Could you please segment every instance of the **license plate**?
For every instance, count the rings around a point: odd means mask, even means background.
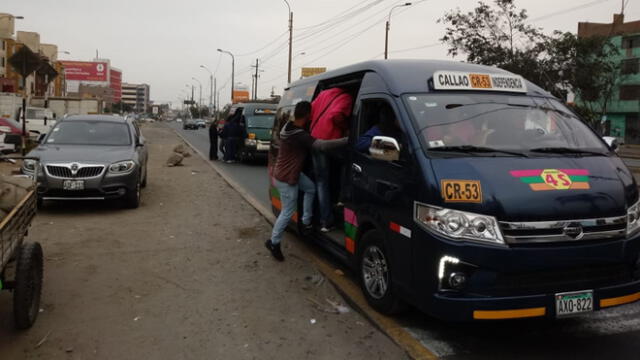
[[[258,144],[257,146],[257,150],[260,151],[268,151],[269,149],[269,145],[267,144]]]
[[[63,190],[69,190],[73,191],[78,190],[84,190],[84,181],[82,180],[64,180],[63,185]]]
[[[559,317],[584,313],[593,311],[593,290],[588,290],[586,291],[559,293],[555,295],[556,303],[556,316]]]

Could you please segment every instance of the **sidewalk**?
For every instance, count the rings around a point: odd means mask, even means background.
[[[298,242],[287,237],[284,244],[286,263],[277,263],[271,259],[263,245],[270,232],[270,225],[233,190],[198,156],[186,158],[182,167],[167,168],[164,164],[178,138],[171,130],[160,125],[149,125],[142,129],[150,145],[149,184],[143,191],[142,207],[135,210],[121,210],[117,204],[91,203],[52,203],[39,212],[29,238],[43,243],[46,260],[42,312],[34,328],[24,333],[15,333],[12,329],[10,292],[0,293],[0,347],[3,359],[41,358],[48,359],[322,359],[401,359],[406,357],[400,349],[353,310],[342,314],[328,313],[332,306],[326,301],[345,304],[332,286],[311,266]]]

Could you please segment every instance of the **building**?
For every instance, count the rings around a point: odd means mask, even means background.
[[[27,98],[29,102],[35,98],[46,98],[50,96],[60,96],[64,94],[64,77],[61,72],[62,66],[57,60],[58,49],[56,45],[50,44],[42,44],[40,40],[40,34],[35,32],[19,31],[15,35],[15,18],[10,14],[0,13],[0,92],[18,93]],[[18,51],[25,51],[39,62],[36,70],[24,79],[24,84],[22,78],[9,63],[9,59]]]
[[[608,107],[606,116],[610,126],[609,134],[624,139],[625,144],[640,144],[640,21],[624,22],[624,14],[614,14],[613,23],[578,23],[578,37],[602,36],[610,38],[610,42],[620,50],[616,58],[621,64],[621,73],[620,82],[613,93],[613,97]]]
[[[134,111],[140,113],[145,112],[145,113],[150,111],[150,89],[149,85],[145,84],[140,84],[122,83],[122,102],[133,107]]]

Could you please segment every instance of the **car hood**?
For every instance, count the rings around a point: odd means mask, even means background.
[[[596,157],[566,157],[526,158],[510,157],[433,159],[432,164],[439,188],[443,185],[443,180],[476,180],[481,183],[482,201],[478,203],[445,202],[443,195],[440,199],[440,206],[496,216],[501,221],[540,221],[582,219],[621,216],[626,214],[626,209],[638,199],[638,190],[632,174],[618,157],[594,156]],[[572,183],[568,187],[557,177],[560,173],[562,179],[569,177]],[[442,194],[441,188],[437,194]]]
[[[28,156],[39,157],[42,163],[63,162],[76,162],[99,163],[109,164],[117,161],[133,159],[134,151],[128,146],[97,146],[75,145],[41,145],[30,152]]]

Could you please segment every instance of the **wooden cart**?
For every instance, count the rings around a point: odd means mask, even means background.
[[[37,209],[37,194],[36,185],[0,223],[0,290],[8,290],[13,291],[13,310],[16,329],[29,329],[36,321],[40,308],[40,301],[43,277],[43,253],[41,245],[37,242],[27,242],[24,238],[28,235],[28,231]],[[37,170],[34,179],[38,179]],[[32,161],[38,159],[28,158]],[[27,159],[25,158],[12,158],[16,159]],[[40,166],[37,164],[36,169]]]

